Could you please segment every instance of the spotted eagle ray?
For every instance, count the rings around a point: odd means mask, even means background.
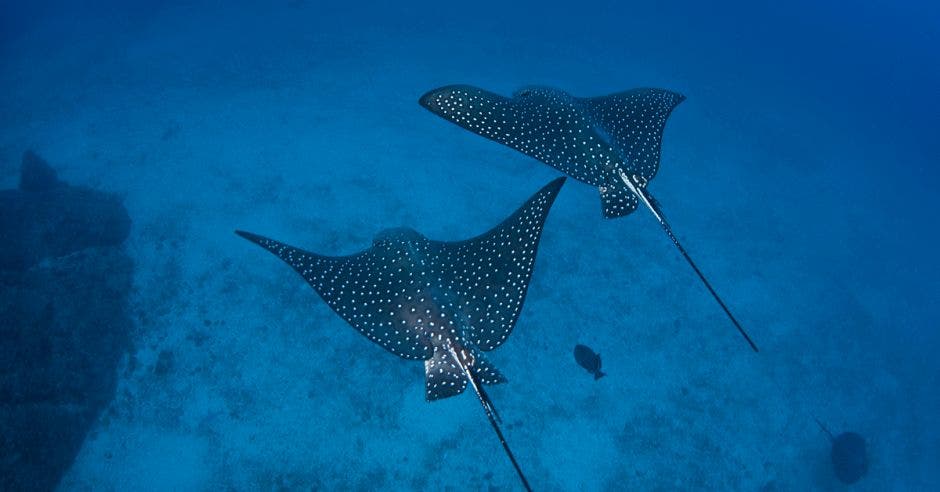
[[[510,147],[553,167],[575,179],[599,188],[605,218],[616,218],[632,213],[641,201],[654,215],[670,239],[753,350],[757,352],[758,348],[691,258],[674,234],[659,205],[647,189],[648,182],[656,175],[660,163],[662,136],[666,121],[671,112],[686,97],[674,92],[652,88],[635,89],[600,97],[578,98],[556,89],[543,87],[522,88],[509,98],[468,85],[451,85],[432,90],[418,100],[422,106],[441,117],[467,130]]]
[[[502,445],[527,491],[531,489],[499,427],[499,416],[483,386],[505,382],[503,375],[483,357],[482,352],[493,350],[505,342],[517,322],[529,284],[545,219],[564,181],[563,176],[546,185],[499,225],[478,237],[460,242],[443,242],[430,240],[414,230],[405,228],[384,230],[375,237],[372,247],[354,255],[334,257],[307,252],[265,237],[242,231],[236,233],[270,251],[296,270],[337,314],[371,341],[403,359],[425,361],[426,399],[431,401],[458,395],[471,385]]]

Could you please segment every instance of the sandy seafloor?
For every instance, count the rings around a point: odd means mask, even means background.
[[[488,356],[510,381],[489,391],[506,422],[505,433],[536,490],[844,490],[831,473],[828,442],[812,419],[817,416],[835,431],[855,430],[870,439],[871,470],[852,490],[938,490],[940,453],[938,362],[937,162],[937,53],[908,49],[938,41],[937,17],[926,7],[890,8],[876,2],[855,13],[791,6],[715,9],[669,4],[658,9],[599,5],[499,7],[495,4],[338,6],[296,1],[265,5],[179,2],[134,11],[118,6],[63,12],[52,6],[38,8],[3,38],[0,62],[0,185],[16,186],[20,153],[31,147],[47,158],[67,181],[121,193],[134,222],[128,248],[137,265],[134,297],[135,343],[111,407],[102,415],[61,486],[61,490],[517,490],[518,481],[472,394],[426,404],[421,364],[395,358],[345,325],[288,266],[231,233],[239,227],[329,255],[359,252],[383,227],[410,226],[435,239],[458,241],[496,225],[557,171],[437,119],[415,103],[425,90],[449,83],[470,83],[504,93],[531,83],[553,85],[586,97],[642,85],[669,88],[687,95],[667,124],[661,171],[650,186],[686,246],[763,350],[753,355],[646,211],[613,222],[602,219],[596,190],[569,179],[549,217],[525,308],[510,341]],[[572,347],[583,342],[601,353],[607,377],[597,382],[573,362]],[[153,371],[159,352],[174,354],[169,373]]]

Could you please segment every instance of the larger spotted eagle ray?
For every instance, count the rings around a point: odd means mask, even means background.
[[[268,238],[242,231],[236,233],[270,251],[296,270],[337,314],[368,339],[403,359],[424,360],[427,401],[460,395],[469,384],[473,389],[512,464],[527,491],[531,489],[499,427],[499,416],[483,386],[505,382],[503,375],[484,358],[482,352],[493,350],[504,343],[518,320],[530,280],[545,219],[565,179],[559,178],[546,185],[499,225],[478,237],[460,242],[443,242],[430,240],[412,229],[391,229],[378,233],[371,248],[351,256],[333,257],[307,252]]]
[[[675,107],[686,98],[680,94],[666,90],[649,88],[635,89],[600,97],[578,98],[556,89],[543,87],[523,88],[509,98],[468,85],[450,85],[430,91],[420,98],[419,103],[435,114],[472,132],[510,147],[553,167],[582,182],[599,188],[604,216],[609,219],[624,216],[636,210],[640,201],[651,211],[671,241],[689,264],[739,332],[756,353],[758,348],[691,258],[674,234],[659,205],[647,189],[647,184],[657,173],[660,163],[662,136],[667,118]]]

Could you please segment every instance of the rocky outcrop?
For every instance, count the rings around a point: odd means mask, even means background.
[[[61,257],[73,252],[97,246],[119,246],[126,238],[130,229],[130,220],[126,210],[116,196],[86,188],[68,185],[58,180],[55,171],[33,152],[24,153],[19,190],[0,190],[0,270],[25,271],[43,259]]]
[[[127,296],[132,284],[133,264],[121,247],[129,232],[131,219],[116,196],[58,181],[55,171],[31,151],[24,155],[20,189],[0,191],[0,372],[0,490],[52,490],[73,461],[91,425],[114,396],[118,366],[128,349],[131,321],[127,314]]]

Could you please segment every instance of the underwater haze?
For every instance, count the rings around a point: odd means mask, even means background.
[[[507,380],[487,388],[517,462],[534,490],[940,491],[940,258],[940,3],[924,1],[796,2],[346,2],[313,0],[96,2],[0,2],[0,252],[0,315],[1,490],[523,490],[473,391],[426,402],[424,366],[384,350],[353,329],[290,267],[233,233],[243,229],[330,257],[365,251],[384,228],[409,227],[436,241],[463,241],[492,229],[561,172],[449,123],[418,105],[423,93],[450,84],[468,84],[507,96],[534,84],[589,98],[647,86],[685,95],[666,122],[659,171],[648,186],[685,248],[760,349],[752,351],[644,206],[626,217],[605,219],[596,187],[569,178],[547,216],[527,293],[511,337],[485,357]],[[845,485],[830,454],[836,442],[829,432],[863,436],[868,459],[862,477]],[[579,343],[600,354],[604,378],[595,379],[572,354]]]

